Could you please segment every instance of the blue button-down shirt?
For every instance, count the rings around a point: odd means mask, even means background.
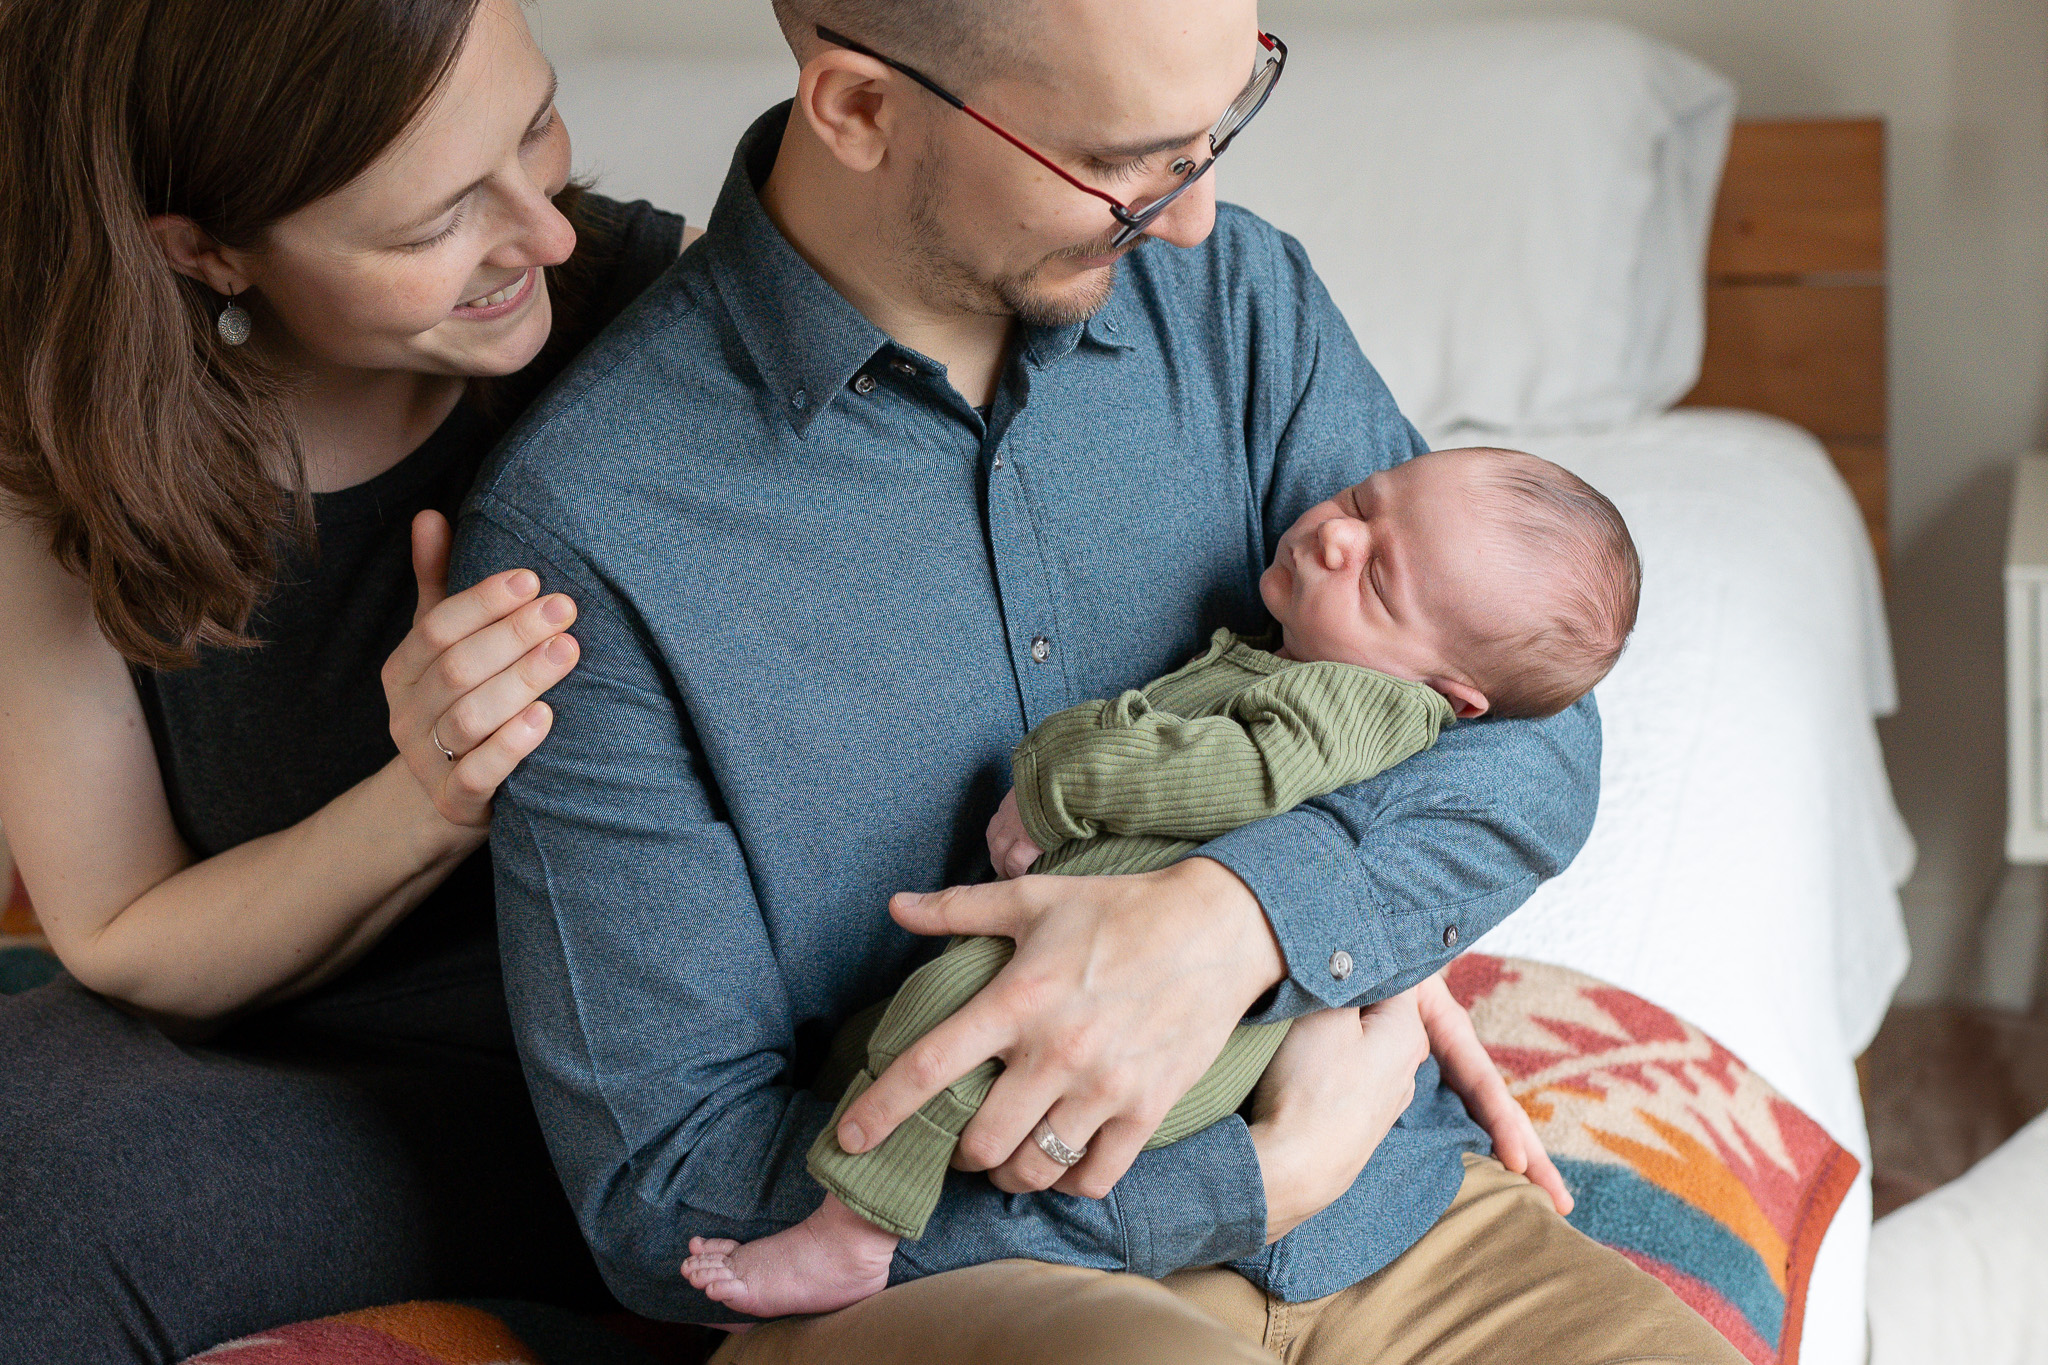
[[[786,106],[746,136],[704,239],[597,343],[515,431],[481,479],[461,531],[459,582],[522,564],[579,601],[582,663],[553,693],[554,732],[505,785],[492,828],[508,994],[535,1102],[570,1197],[615,1292],[638,1312],[682,1321],[728,1318],[678,1275],[692,1234],[754,1239],[803,1218],[823,1197],[803,1161],[833,1102],[803,1089],[836,1025],[891,990],[940,947],[891,923],[887,896],[987,877],[983,828],[1009,781],[1009,753],[1031,727],[1069,705],[1136,686],[1185,662],[1218,626],[1264,628],[1257,581],[1280,534],[1311,504],[1422,449],[1293,240],[1228,206],[1200,249],[1149,244],[1126,260],[1113,299],[1086,325],[1024,330],[986,419],[950,386],[942,366],[891,341],[809,267],[771,224],[756,195],[780,144]],[[1383,777],[1231,834],[1206,848],[1258,893],[1290,971],[1262,1018],[1383,999],[1435,970],[1570,861],[1590,828],[1598,776],[1598,719],[1585,703],[1551,721],[1466,724]],[[1285,1298],[1311,1298],[1358,1281],[1410,1246],[1446,1208],[1461,1179],[1460,1153],[1485,1143],[1427,1065],[1414,1103],[1344,1199],[1267,1248],[1261,1176],[1245,1123],[1235,1118],[1142,1157],[1107,1200],[1001,1194],[983,1176],[952,1175],[925,1237],[898,1250],[895,1280],[1016,1256],[1157,1275],[1228,1261]]]

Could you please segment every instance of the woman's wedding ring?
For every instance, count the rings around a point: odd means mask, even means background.
[[[434,745],[444,756],[451,763],[458,761],[458,755],[453,752],[438,739],[438,725],[430,729],[430,737]]]
[[[1036,1145],[1052,1160],[1064,1168],[1070,1168],[1079,1163],[1087,1154],[1087,1147],[1077,1149],[1071,1148],[1054,1133],[1048,1120],[1041,1120],[1033,1134]]]

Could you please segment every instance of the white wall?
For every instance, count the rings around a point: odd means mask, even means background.
[[[1885,733],[1900,802],[1922,846],[1922,866],[1907,895],[1917,961],[1906,994],[1923,999],[1957,989],[1977,912],[2000,869],[2003,752],[1998,572],[2012,456],[2044,440],[2044,389],[2048,389],[2048,7],[2035,0],[1321,0],[1264,0],[1262,20],[1278,33],[1339,19],[1503,13],[1597,14],[1624,20],[1696,53],[1738,82],[1745,117],[1881,113],[1892,130],[1894,615],[1905,707]],[[558,56],[658,50],[775,51],[779,42],[766,0],[727,0],[688,6],[669,0],[538,0],[543,39]]]

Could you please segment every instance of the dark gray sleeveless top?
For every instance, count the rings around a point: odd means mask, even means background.
[[[577,214],[583,242],[599,263],[572,321],[559,315],[556,336],[532,367],[498,392],[493,421],[466,399],[428,440],[399,464],[365,484],[313,497],[319,554],[295,557],[250,625],[260,649],[203,651],[197,667],[170,672],[134,671],[174,820],[201,859],[297,823],[388,763],[396,755],[379,669],[410,629],[416,600],[409,529],[415,514],[431,507],[453,519],[497,433],[576,353],[678,258],[684,221],[643,203],[620,205],[587,194]],[[499,1047],[509,1042],[496,957],[491,868],[487,848],[469,858],[367,957],[333,983],[281,1009],[300,1022],[341,1030]]]

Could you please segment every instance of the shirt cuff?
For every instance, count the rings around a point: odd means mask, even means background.
[[[1262,1170],[1245,1121],[1234,1114],[1171,1146],[1142,1153],[1114,1192],[1127,1238],[1127,1267],[1129,1272],[1157,1280],[1191,1266],[1224,1264],[1253,1255],[1265,1245],[1267,1216]]]
[[[1033,843],[1043,852],[1055,851],[1065,840],[1052,829],[1043,809],[1040,786],[1040,767],[1036,750],[1027,742],[1013,754],[1012,769],[1013,789],[1021,822]]]
[[[1359,851],[1325,816],[1311,808],[1301,808],[1234,830],[1196,851],[1231,869],[1257,897],[1280,944],[1288,971],[1269,1005],[1246,1019],[1252,1024],[1287,1019],[1354,1002],[1397,974],[1394,954],[1361,867]]]

